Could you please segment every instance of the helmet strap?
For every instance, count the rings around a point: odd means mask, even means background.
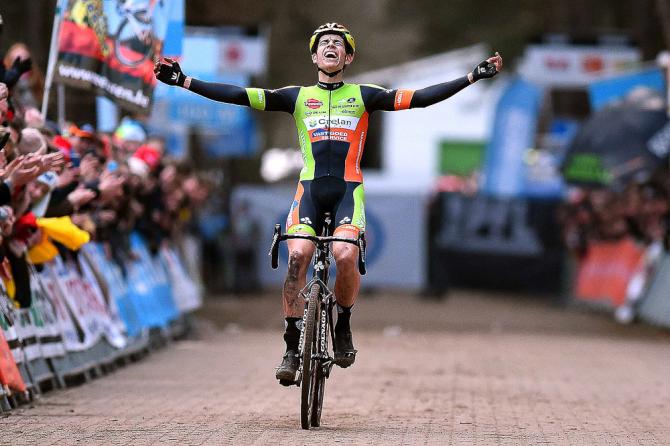
[[[317,66],[317,71],[318,71],[325,74],[327,76],[331,78],[332,78],[344,71],[344,70],[347,66],[347,64],[345,64],[342,69],[332,72],[329,73],[322,69]]]

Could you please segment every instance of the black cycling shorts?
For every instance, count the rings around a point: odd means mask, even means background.
[[[303,180],[298,183],[297,191],[286,221],[286,233],[303,233],[313,235],[320,235],[324,225],[324,213],[329,212],[331,216],[331,234],[347,230],[357,233],[365,229],[364,196],[363,184],[359,182],[348,182],[340,178],[326,176],[311,180]]]

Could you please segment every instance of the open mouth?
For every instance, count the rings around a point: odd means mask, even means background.
[[[328,50],[324,52],[324,56],[325,58],[334,60],[338,58],[338,56],[336,52],[331,50]]]

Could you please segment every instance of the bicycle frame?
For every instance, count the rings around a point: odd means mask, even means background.
[[[331,341],[334,346],[335,338],[332,310],[335,304],[334,296],[328,287],[330,264],[330,242],[342,242],[356,245],[359,249],[358,267],[361,274],[365,274],[365,242],[363,230],[356,239],[335,237],[329,235],[330,220],[328,214],[323,235],[319,237],[302,234],[282,234],[280,225],[276,224],[270,253],[272,266],[275,270],[278,266],[278,250],[280,241],[291,239],[304,239],[312,241],[316,247],[313,260],[313,274],[311,279],[299,294],[305,301],[299,345],[300,364],[296,384],[302,385],[301,396],[301,422],[303,429],[319,426],[326,378],[327,380],[334,364],[334,358],[329,355],[327,333],[330,332]]]

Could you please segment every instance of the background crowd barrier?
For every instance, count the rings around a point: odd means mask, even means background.
[[[641,319],[650,324],[668,328],[670,328],[670,293],[667,291],[670,290],[670,255],[666,253],[662,257],[659,262],[654,275],[651,279],[649,286],[643,298],[638,305],[638,314]]]
[[[201,306],[203,286],[183,259],[192,255],[193,244],[188,244],[188,255],[181,254],[181,246],[167,245],[162,247],[156,255],[152,255],[141,235],[134,233],[130,238],[133,259],[120,264],[108,259],[103,246],[95,242],[86,243],[78,253],[69,253],[39,267],[30,266],[32,301],[30,308],[16,308],[3,285],[0,289],[0,411],[5,411],[22,402],[28,401],[48,388],[59,388],[93,378],[129,361],[140,358],[151,350],[185,334],[189,328],[189,314]]]
[[[629,323],[636,319],[658,326],[670,328],[670,263],[670,254],[665,252],[660,243],[643,246],[629,239],[610,242],[599,242],[590,244],[587,254],[577,261],[575,276],[572,285],[572,295],[576,301],[611,310],[619,322]]]

